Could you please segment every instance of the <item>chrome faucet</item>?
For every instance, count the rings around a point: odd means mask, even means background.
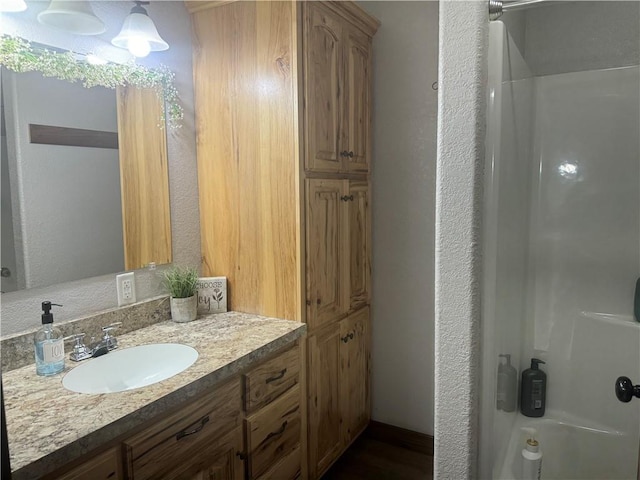
[[[108,353],[108,352],[117,348],[118,344],[117,338],[111,335],[112,331],[122,325],[122,322],[116,322],[116,323],[103,327],[102,326],[103,336],[99,342],[93,342],[94,338],[93,336],[91,346],[87,346],[83,341],[85,337],[84,333],[75,334],[64,338],[65,341],[75,341],[73,351],[70,355],[70,359],[74,361],[81,361],[90,358],[94,358]]]

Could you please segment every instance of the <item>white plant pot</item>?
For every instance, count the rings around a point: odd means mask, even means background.
[[[170,298],[170,303],[172,320],[180,323],[189,322],[195,320],[197,316],[197,295],[186,298]]]

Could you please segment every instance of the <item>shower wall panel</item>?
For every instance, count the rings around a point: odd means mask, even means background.
[[[530,310],[526,335],[529,355],[542,355],[548,363],[544,368],[548,372],[547,407],[549,413],[584,426],[619,432],[631,436],[629,444],[637,446],[640,417],[640,404],[624,405],[615,398],[613,385],[616,378],[623,374],[640,381],[640,325],[632,317],[635,282],[640,271],[640,156],[638,135],[640,131],[640,70],[637,66],[616,69],[581,72],[540,77],[535,80],[535,111],[534,170],[536,183],[533,190],[530,263]],[[526,368],[526,357],[520,367]]]
[[[484,339],[484,355],[481,440],[483,451],[481,455],[481,478],[493,478],[492,465],[501,465],[518,411],[510,412],[497,408],[497,382],[498,354],[509,354],[513,365],[517,368],[521,360],[521,356],[527,282],[528,241],[529,237],[530,171],[533,94],[533,82],[526,64],[516,44],[499,21],[490,25],[491,42],[490,79],[487,149],[487,175],[485,226]]]

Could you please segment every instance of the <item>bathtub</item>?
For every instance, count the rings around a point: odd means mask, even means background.
[[[614,479],[635,480],[637,473],[637,463],[639,439],[628,434],[562,415],[549,414],[540,420],[519,415],[514,425],[504,463],[497,479],[521,479],[522,451],[526,438],[525,433],[520,429],[524,427],[536,428],[537,436],[543,454],[541,476],[542,480],[601,480]]]

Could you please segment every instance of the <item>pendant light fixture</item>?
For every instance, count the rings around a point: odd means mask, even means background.
[[[51,0],[48,8],[38,14],[37,18],[40,23],[78,35],[96,35],[106,32],[105,24],[95,15],[89,2],[85,0]]]
[[[159,35],[155,25],[142,5],[148,5],[149,1],[134,1],[135,5],[128,16],[124,20],[123,26],[120,32],[110,43],[118,47],[128,49],[130,53],[137,57],[145,57],[152,51],[161,51],[166,50],[170,47]]]
[[[2,0],[0,3],[0,12],[20,12],[26,10],[27,6],[24,0]]]

